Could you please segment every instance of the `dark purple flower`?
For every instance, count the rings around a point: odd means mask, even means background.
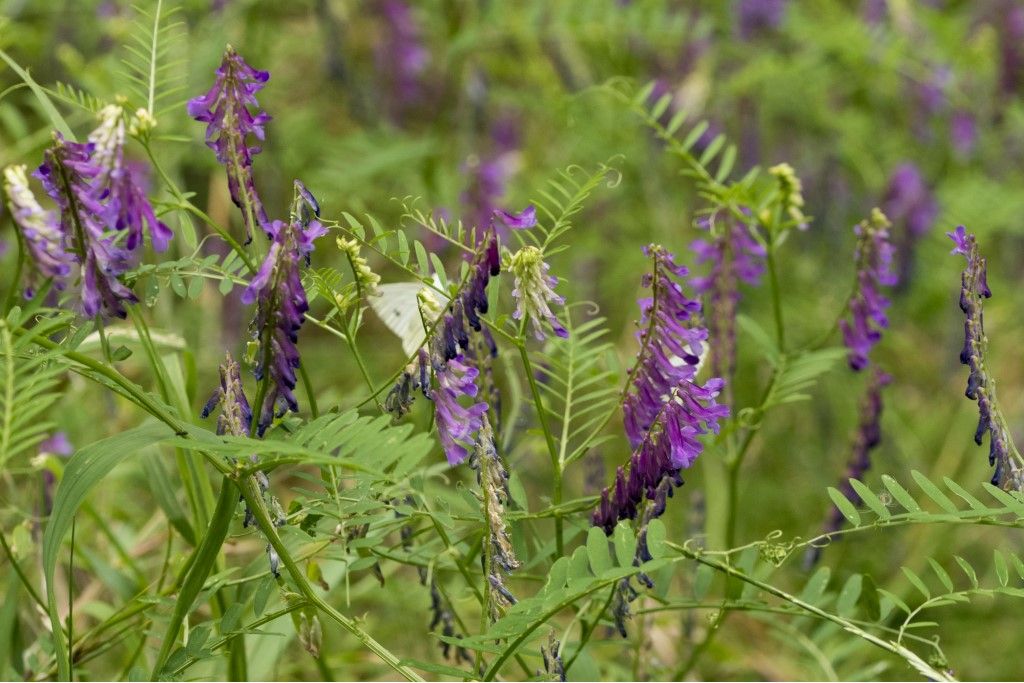
[[[287,410],[298,411],[298,403],[293,392],[296,385],[296,370],[301,363],[297,347],[298,332],[304,322],[308,304],[300,275],[301,262],[307,260],[313,248],[313,241],[327,232],[318,221],[312,221],[306,228],[298,221],[286,224],[280,221],[275,221],[267,226],[272,239],[269,251],[259,270],[241,296],[244,304],[257,303],[257,311],[252,327],[259,346],[254,374],[259,381],[269,380],[268,387],[255,407],[258,412],[257,432],[261,437],[276,416],[280,418]]]
[[[954,232],[946,233],[956,245],[951,253],[963,255],[967,263],[963,272],[959,305],[965,316],[965,342],[960,354],[960,362],[970,369],[965,396],[978,402],[979,420],[974,439],[981,446],[985,432],[990,434],[989,464],[995,468],[991,484],[1014,490],[1024,490],[1024,463],[1010,435],[995,395],[995,381],[987,372],[984,359],[987,342],[984,329],[982,300],[993,296],[987,282],[986,259],[980,253],[974,235],[966,232],[965,226],[958,226]]]
[[[778,28],[782,22],[786,10],[787,0],[737,0],[735,7],[737,25],[740,35],[743,39],[748,40],[762,34],[768,33]]]
[[[386,87],[380,89],[389,100],[391,117],[397,121],[421,104],[427,91],[425,79],[431,56],[423,41],[420,28],[408,3],[403,0],[377,0],[376,9],[383,22],[384,36],[376,42],[375,57],[377,72]]]
[[[643,250],[652,261],[652,272],[644,276],[643,285],[652,289],[652,296],[638,300],[642,314],[637,335],[641,347],[623,405],[625,430],[632,447],[636,448],[644,440],[672,391],[682,383],[693,379],[708,335],[707,330],[696,325],[696,315],[702,310],[699,301],[688,298],[675,278],[684,278],[688,273],[687,268],[675,264],[673,255],[660,246],[651,245]]]
[[[881,294],[881,287],[893,287],[898,280],[892,269],[893,247],[889,240],[888,230],[890,223],[880,210],[874,209],[869,220],[863,221],[855,227],[854,231],[858,239],[855,255],[856,271],[856,287],[849,304],[852,319],[840,321],[844,342],[849,350],[848,362],[852,369],[858,371],[868,366],[870,349],[881,339],[881,330],[889,326],[885,310],[891,302]]]
[[[871,451],[877,447],[881,441],[882,389],[892,382],[892,377],[880,369],[875,368],[860,406],[859,421],[844,474],[838,483],[837,488],[852,504],[861,505],[861,499],[850,483],[850,479],[863,480],[864,475],[871,467]],[[840,510],[833,504],[830,508],[824,527],[824,533],[829,534],[842,528],[844,517]],[[809,568],[815,564],[821,555],[822,547],[811,546],[804,557],[804,568]]]
[[[138,302],[134,293],[116,278],[129,268],[129,253],[117,245],[108,233],[107,208],[98,195],[94,183],[103,170],[92,161],[93,144],[68,142],[58,132],[54,138],[54,145],[44,153],[44,163],[32,174],[41,181],[46,191],[59,207],[61,215],[61,228],[70,246],[70,252],[81,267],[81,295],[83,311],[88,317],[101,313],[122,318],[126,317],[125,303]]]
[[[4,169],[4,188],[13,220],[24,237],[27,250],[31,258],[30,263],[32,270],[29,277],[29,284],[25,290],[25,296],[31,298],[34,292],[34,283],[37,274],[43,278],[52,278],[57,289],[64,288],[63,279],[71,273],[72,256],[66,252],[67,239],[54,212],[43,209],[29,186],[25,166],[9,166]]]
[[[689,283],[697,294],[703,295],[705,319],[711,342],[710,364],[711,374],[715,376],[732,377],[735,371],[736,355],[736,314],[740,299],[739,280],[751,285],[757,285],[764,270],[765,247],[750,234],[751,227],[729,217],[719,222],[717,213],[703,217],[696,222],[697,226],[709,232],[710,240],[696,240],[690,244],[698,264],[710,264],[710,269],[706,276],[690,276]]]
[[[206,144],[216,152],[217,160],[226,167],[231,198],[242,212],[247,238],[251,239],[253,232],[258,225],[272,237],[268,219],[256,189],[252,170],[253,158],[263,148],[248,141],[249,135],[260,141],[265,139],[264,126],[271,118],[259,105],[255,94],[265,86],[270,73],[252,68],[228,45],[221,64],[216,71],[215,83],[205,95],[190,100],[187,107],[189,115],[198,121],[207,123]]]
[[[475,397],[479,391],[476,381],[480,371],[469,363],[482,364],[497,353],[493,338],[483,327],[479,316],[487,312],[489,306],[486,290],[489,280],[500,272],[498,239],[493,230],[488,230],[471,265],[463,291],[451,302],[431,337],[429,354],[424,352],[419,353],[419,379],[414,382],[422,387],[427,398],[435,403],[435,418],[441,443],[450,464],[455,465],[462,462],[476,443],[476,435],[482,423],[480,418],[488,409],[488,403],[478,401],[467,408],[458,403],[461,397]],[[425,367],[429,364],[439,387],[428,392]],[[411,391],[412,384],[408,392],[402,387],[396,386],[403,396]],[[481,346],[487,349],[487,354],[480,351]],[[480,343],[474,344],[471,336]]]
[[[92,183],[95,197],[105,205],[104,217],[108,225],[114,229],[127,231],[126,249],[133,250],[142,244],[144,231],[149,233],[154,250],[158,252],[165,251],[172,236],[171,230],[162,222],[158,220],[140,182],[135,176],[124,158],[125,127],[122,107],[115,105],[108,105],[99,112],[100,124],[88,137],[93,149],[92,161],[100,169]]]
[[[681,470],[690,467],[704,449],[699,437],[710,432],[719,433],[719,420],[729,416],[728,406],[718,404],[715,399],[725,384],[720,378],[711,378],[703,387],[689,380],[681,380],[662,403],[654,423],[634,450],[629,462],[628,471],[619,466],[613,487],[604,489],[598,508],[593,514],[592,522],[610,535],[619,520],[635,518],[645,499],[652,501],[652,510],[648,518],[662,515],[673,487],[682,485]]]
[[[209,417],[218,405],[221,409],[217,424],[217,434],[227,434],[235,436],[248,436],[251,431],[252,412],[243,388],[239,366],[229,352],[219,369],[220,379],[220,386],[214,391],[201,412],[203,418]]]

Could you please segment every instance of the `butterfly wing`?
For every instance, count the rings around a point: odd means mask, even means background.
[[[418,303],[418,294],[425,286],[420,282],[403,282],[378,285],[379,295],[368,297],[371,307],[384,323],[401,341],[404,352],[411,357],[425,342],[426,333]]]

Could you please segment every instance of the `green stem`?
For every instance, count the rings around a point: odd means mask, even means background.
[[[26,590],[37,605],[46,613],[48,609],[47,603],[44,602],[39,594],[31,583],[14,555],[12,550],[7,541],[5,534],[0,529],[0,545],[3,549],[8,561]]]
[[[6,316],[14,306],[19,288],[21,276],[26,255],[25,241],[20,228],[15,224],[15,231],[18,247],[18,251],[17,258],[10,286],[5,298],[4,307],[4,315]]]
[[[766,261],[769,274],[773,313],[775,323],[777,344],[780,351],[785,352],[785,332],[781,301],[781,296],[776,265],[774,244],[770,244],[767,252]]]

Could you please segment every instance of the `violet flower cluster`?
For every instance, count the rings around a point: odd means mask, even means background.
[[[871,467],[871,453],[881,442],[881,417],[883,409],[882,390],[892,382],[892,377],[880,369],[875,367],[860,406],[858,427],[856,431],[844,474],[837,483],[837,488],[852,504],[861,505],[861,499],[850,483],[851,479],[862,480],[865,474]],[[824,534],[830,534],[841,529],[845,518],[839,509],[833,505],[830,509],[824,525]],[[804,557],[804,568],[809,568],[816,564],[822,552],[822,547],[810,546]]]
[[[965,315],[964,332],[964,345],[960,353],[960,361],[970,369],[965,396],[978,402],[979,420],[974,439],[980,446],[987,431],[990,437],[989,464],[995,468],[991,483],[1007,489],[1024,490],[1024,462],[1011,438],[995,395],[995,379],[986,371],[984,359],[987,342],[984,329],[982,300],[993,296],[987,282],[986,258],[981,255],[974,235],[966,232],[965,226],[958,226],[954,232],[947,233],[956,246],[951,253],[964,255],[967,263],[963,272],[959,305]]]
[[[404,0],[378,0],[376,10],[382,20],[384,39],[377,41],[375,49],[375,60],[378,75],[387,87],[384,91],[389,101],[389,114],[393,120],[398,121],[424,104],[423,100],[428,91],[425,79],[431,56],[422,39],[421,30],[413,14],[413,8]]]
[[[301,366],[297,347],[298,333],[304,322],[308,304],[300,275],[301,260],[308,260],[315,239],[327,233],[325,228],[314,219],[304,226],[300,219],[287,223],[275,221],[266,227],[273,238],[269,251],[259,270],[242,295],[243,304],[257,303],[257,313],[251,327],[259,345],[254,373],[258,381],[269,380],[255,407],[258,413],[257,434],[262,436],[274,418],[282,416],[287,410],[298,411],[298,403],[293,393],[297,380],[295,371]]]
[[[486,232],[462,293],[448,307],[431,339],[429,361],[420,357],[421,369],[425,361],[431,363],[438,386],[426,396],[435,404],[435,417],[439,438],[449,464],[454,466],[464,461],[476,443],[476,437],[483,425],[483,417],[489,408],[487,402],[475,401],[467,407],[460,402],[463,398],[475,399],[479,390],[476,381],[480,371],[469,363],[466,354],[471,352],[470,332],[484,333],[479,315],[487,312],[489,303],[485,292],[489,280],[500,272],[499,248],[497,236],[492,228]],[[496,353],[496,349],[490,339],[491,354]]]
[[[889,240],[889,221],[880,210],[874,209],[870,219],[859,223],[854,230],[859,240],[855,251],[856,273],[856,287],[849,304],[851,319],[840,321],[844,342],[849,350],[848,361],[851,368],[858,371],[868,366],[870,349],[881,339],[882,329],[888,327],[887,308],[890,302],[881,292],[881,287],[890,287],[896,284],[896,276],[892,269],[893,247]]]
[[[130,253],[116,243],[113,236],[107,234],[109,228],[107,207],[93,182],[102,175],[102,169],[92,161],[94,145],[67,141],[57,132],[54,145],[44,153],[44,161],[33,175],[41,181],[46,192],[57,203],[61,216],[60,225],[70,252],[81,268],[81,296],[83,312],[89,317],[102,313],[123,318],[127,316],[125,304],[137,302],[135,294],[117,279],[130,267]]]
[[[256,95],[269,80],[269,72],[252,68],[229,44],[217,70],[214,84],[207,93],[188,102],[188,112],[195,120],[207,123],[206,143],[216,154],[217,160],[226,167],[230,194],[234,203],[241,209],[247,240],[251,240],[256,227],[262,228],[270,238],[275,237],[256,189],[253,173],[253,158],[263,148],[250,142],[250,137],[262,141],[265,137],[264,125],[272,118],[259,107]]]
[[[653,271],[644,278],[645,286],[652,287],[652,297],[639,300],[642,312],[641,349],[623,405],[626,434],[634,450],[626,470],[619,466],[613,487],[604,489],[599,505],[592,518],[593,523],[610,534],[619,520],[635,517],[645,498],[654,502],[649,518],[662,514],[673,486],[682,485],[681,470],[690,467],[704,449],[698,437],[719,430],[719,420],[728,417],[729,409],[715,400],[725,384],[721,378],[711,378],[702,386],[695,382],[696,367],[708,332],[694,324],[701,304],[688,298],[675,278],[686,277],[687,269],[675,263],[672,255],[661,247],[652,245],[644,250],[653,262]]]
[[[919,168],[910,161],[897,166],[890,177],[881,207],[895,228],[894,242],[898,245],[898,263],[899,283],[901,287],[907,287],[912,280],[917,243],[930,232],[938,215],[938,205]]]
[[[518,119],[510,114],[502,114],[494,123],[490,132],[490,140],[482,152],[470,156],[461,167],[467,179],[467,184],[460,197],[463,212],[468,226],[477,228],[481,231],[487,226],[492,224],[492,219],[506,193],[507,184],[519,165],[520,136]],[[501,221],[493,225],[501,235],[505,236],[505,226]]]
[[[716,213],[697,220],[697,226],[709,232],[710,240],[699,239],[692,242],[690,248],[695,254],[697,264],[709,264],[710,268],[706,275],[689,277],[689,283],[696,293],[704,297],[703,311],[711,342],[710,361],[711,374],[715,376],[732,377],[735,371],[736,357],[736,316],[740,299],[739,282],[757,285],[764,270],[765,247],[750,234],[751,227],[730,218],[720,222],[716,221]]]

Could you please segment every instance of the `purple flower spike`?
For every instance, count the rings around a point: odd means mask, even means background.
[[[475,443],[476,435],[482,427],[482,416],[487,413],[488,405],[483,402],[477,402],[466,408],[458,401],[462,397],[475,397],[478,391],[475,381],[478,374],[477,370],[464,364],[464,359],[460,356],[449,360],[435,372],[439,387],[430,395],[436,406],[435,416],[439,439],[450,465],[454,466],[463,462],[469,456],[469,450]]]
[[[126,230],[128,234],[125,246],[130,251],[142,245],[144,232],[148,232],[155,252],[164,252],[167,248],[173,233],[164,223],[158,220],[153,209],[140,184],[125,161],[124,156],[125,128],[122,107],[108,104],[99,114],[101,124],[89,135],[89,141],[93,148],[92,160],[100,170],[93,182],[94,193],[97,199],[105,204],[104,218],[109,226],[119,230]]]
[[[652,288],[652,297],[639,300],[642,312],[640,339],[641,349],[623,405],[625,431],[634,450],[627,468],[618,468],[614,485],[604,490],[599,505],[592,518],[593,524],[610,534],[619,520],[636,518],[645,498],[652,501],[642,523],[662,514],[674,487],[682,485],[681,470],[690,467],[704,449],[698,437],[719,431],[719,421],[729,416],[729,407],[716,401],[725,384],[721,378],[711,378],[702,386],[693,381],[708,331],[694,325],[701,304],[686,297],[676,279],[687,276],[687,269],[676,264],[672,255],[660,246],[652,245],[644,250],[653,262],[652,272],[644,278],[644,285]]]
[[[269,222],[256,188],[252,170],[253,158],[263,148],[248,141],[250,136],[261,142],[265,137],[264,125],[272,118],[259,107],[256,95],[269,79],[269,73],[252,68],[228,45],[221,64],[217,70],[215,83],[206,94],[189,101],[187,107],[189,115],[199,122],[207,123],[206,143],[216,154],[218,161],[226,167],[231,199],[241,209],[248,241],[258,225],[269,233]]]
[[[911,163],[905,163],[897,167],[890,178],[887,191],[881,207],[886,216],[897,226],[901,226],[916,239],[921,237],[929,232],[938,214],[938,206],[919,168]]]
[[[70,250],[81,267],[81,297],[84,314],[91,317],[100,313],[123,318],[127,315],[125,304],[138,302],[134,293],[116,278],[129,268],[129,253],[114,243],[113,238],[107,235],[107,208],[97,194],[94,182],[104,171],[91,160],[95,145],[69,142],[58,133],[53,146],[44,153],[44,163],[32,174],[41,181],[48,194],[59,206],[61,217],[61,229],[70,244]]]
[[[889,240],[888,228],[890,224],[881,210],[875,209],[869,221],[864,221],[854,228],[859,241],[855,253],[857,285],[849,304],[852,319],[839,321],[845,343],[849,350],[848,363],[853,370],[858,371],[868,366],[870,349],[881,339],[881,330],[888,327],[888,320],[885,312],[890,302],[880,292],[881,286],[890,287],[896,285],[897,279],[892,269],[893,247]]]
[[[688,275],[686,267],[675,264],[673,255],[659,246],[652,245],[644,250],[653,262],[653,272],[644,277],[644,286],[652,288],[652,296],[638,300],[642,315],[637,335],[641,348],[628,392],[623,406],[625,430],[632,447],[636,448],[644,439],[671,393],[681,382],[693,379],[708,335],[707,330],[696,326],[696,316],[701,310],[701,303],[686,296],[676,279]]]
[[[954,242],[953,254],[965,255],[966,266],[963,272],[959,305],[965,316],[965,340],[960,355],[960,362],[970,369],[965,396],[978,402],[979,422],[973,439],[980,446],[987,431],[990,437],[989,462],[995,469],[991,483],[1012,490],[1024,490],[1024,462],[1011,437],[995,395],[995,381],[987,372],[984,357],[987,345],[983,322],[983,299],[993,296],[987,282],[987,260],[981,255],[974,235],[966,232],[965,226],[959,226],[954,232],[946,233]]]
[[[13,220],[22,234],[31,260],[32,272],[24,294],[30,299],[34,292],[33,282],[37,277],[52,278],[57,289],[63,289],[63,279],[70,275],[72,256],[66,252],[67,239],[54,212],[43,210],[29,186],[25,166],[8,166],[4,171],[4,188]]]
[[[778,28],[783,20],[788,0],[739,0],[736,9],[738,30],[743,39],[748,40],[762,34],[769,33]]]
[[[526,229],[534,227],[537,223],[536,216],[536,210],[534,205],[529,205],[521,212],[517,214],[508,212],[503,210],[495,210],[494,215],[500,219],[507,227],[514,229]]]
[[[254,373],[258,381],[269,377],[269,386],[256,408],[258,412],[257,435],[262,436],[275,417],[280,417],[288,410],[298,412],[298,403],[293,392],[296,385],[296,370],[301,363],[297,347],[298,333],[304,322],[308,304],[300,275],[301,262],[307,258],[313,249],[313,241],[326,233],[326,229],[313,220],[305,230],[299,222],[286,224],[278,220],[267,226],[273,240],[266,258],[241,297],[243,304],[257,303],[257,313],[252,325],[259,347]]]
[[[422,32],[409,4],[403,0],[379,0],[376,9],[382,20],[385,37],[377,42],[375,50],[375,59],[377,70],[383,82],[390,86],[385,90],[390,106],[392,120],[399,121],[407,114],[413,113],[423,102],[427,93],[426,77],[431,58],[430,52],[423,43]]]
[[[696,240],[690,244],[698,264],[710,264],[710,269],[706,276],[690,276],[689,283],[697,294],[703,295],[705,316],[711,342],[710,365],[711,375],[729,377],[734,375],[736,360],[736,316],[740,298],[739,281],[752,285],[757,285],[764,270],[765,248],[750,234],[751,227],[729,218],[719,223],[717,214],[711,214],[696,222],[699,227],[709,232],[711,240]]]

